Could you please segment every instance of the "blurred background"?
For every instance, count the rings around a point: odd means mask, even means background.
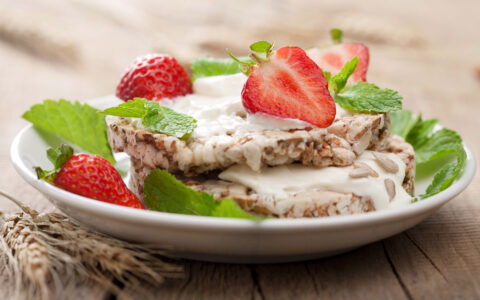
[[[368,76],[370,82],[397,90],[404,96],[404,106],[425,116],[439,118],[444,125],[458,131],[467,142],[477,138],[480,85],[480,0],[431,1],[376,1],[256,0],[165,1],[151,0],[71,0],[26,0],[14,1],[0,0],[0,124],[2,131],[0,146],[1,189],[31,194],[31,190],[14,172],[8,157],[9,146],[15,134],[28,123],[19,118],[28,107],[47,98],[77,100],[85,100],[113,93],[122,72],[136,56],[152,52],[170,53],[187,67],[193,57],[202,56],[226,57],[225,48],[229,48],[237,55],[247,54],[250,43],[259,40],[273,41],[277,46],[292,45],[307,47],[320,46],[329,42],[329,28],[336,27],[343,29],[347,41],[362,42],[370,48],[371,61]],[[37,202],[47,204],[39,194]]]

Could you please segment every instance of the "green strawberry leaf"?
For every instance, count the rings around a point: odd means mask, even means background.
[[[74,150],[71,146],[66,145],[62,144],[59,148],[55,149],[51,148],[47,149],[47,158],[51,161],[54,166],[54,170],[46,171],[39,167],[34,167],[38,179],[42,179],[46,181],[51,183],[55,178],[58,172],[63,165],[73,156]]]
[[[395,91],[384,88],[380,88],[373,84],[364,82],[358,82],[347,86],[341,90],[342,91],[334,96],[334,101],[342,107],[350,111],[368,113],[384,113],[399,110],[402,108],[402,97]]]
[[[54,166],[54,169],[57,170],[63,165],[73,156],[74,150],[71,146],[66,145],[62,145],[57,149],[49,148],[47,151],[47,156]]]
[[[164,212],[193,215],[238,218],[257,220],[258,218],[251,216],[245,212],[231,199],[226,199],[221,202],[216,201],[212,196],[204,192],[198,192],[186,186],[165,170],[156,169],[151,171],[144,181],[145,202],[148,208],[152,210]]]
[[[273,46],[272,44],[266,41],[259,41],[250,45],[250,49],[255,52],[262,53],[268,53],[271,49]]]
[[[100,111],[87,104],[80,104],[78,101],[73,103],[66,100],[61,99],[58,101],[50,100],[46,100],[41,104],[34,105],[21,116],[26,120],[32,123],[35,127],[60,137],[82,149],[87,152],[101,156],[114,164],[115,162],[107,137],[106,125],[104,116],[98,113]]]

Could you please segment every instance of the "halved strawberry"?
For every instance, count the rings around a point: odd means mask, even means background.
[[[360,81],[366,81],[366,77],[369,61],[369,49],[362,44],[356,43],[342,43],[326,48],[313,48],[306,51],[307,54],[322,70],[331,72],[332,76],[336,75],[342,69],[345,64],[356,56],[359,60],[358,64],[355,71],[348,80],[349,84]]]
[[[266,59],[260,59],[255,55],[258,65],[250,68],[251,73],[242,91],[242,102],[247,111],[251,113],[259,112],[283,118],[299,119],[318,127],[328,127],[334,120],[336,112],[335,104],[328,90],[328,84],[320,68],[306,55],[305,51],[298,47],[283,47],[274,52],[268,51]]]

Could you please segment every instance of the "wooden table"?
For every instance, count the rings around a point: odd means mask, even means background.
[[[236,54],[246,54],[249,43],[261,39],[275,41],[277,45],[297,45],[306,47],[325,43],[329,28],[336,26],[344,29],[348,40],[362,41],[369,45],[371,52],[370,81],[399,90],[404,97],[404,107],[441,119],[442,124],[459,132],[480,159],[479,147],[480,75],[474,71],[480,66],[480,40],[478,35],[480,2],[475,0],[461,0],[449,2],[425,1],[331,1],[323,5],[314,1],[179,1],[172,3],[149,0],[135,1],[15,1],[2,0],[0,4],[0,126],[2,134],[0,141],[0,188],[38,209],[45,211],[54,209],[51,204],[17,175],[9,161],[9,146],[14,136],[27,124],[19,117],[30,106],[47,98],[86,99],[113,93],[121,72],[135,56],[150,52],[169,52],[185,63],[199,55],[223,56],[227,46]],[[468,189],[422,223],[411,230],[340,256],[301,263],[266,265],[232,265],[185,261],[186,275],[184,279],[170,281],[152,291],[151,298],[214,299],[284,299],[341,298],[362,299],[445,298],[480,299],[480,179],[478,174]],[[112,297],[99,286],[80,284],[70,292],[70,298],[102,299]],[[7,201],[0,200],[1,210],[15,210]],[[118,298],[129,298],[129,290]],[[0,286],[0,291],[8,290],[9,286]]]

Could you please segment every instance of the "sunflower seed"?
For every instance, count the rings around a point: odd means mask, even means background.
[[[395,185],[394,181],[388,178],[384,180],[385,187],[388,195],[389,195],[389,201],[391,202],[395,196],[396,194]]]
[[[387,157],[388,156],[382,153],[374,152],[373,151],[373,156],[374,156],[377,162],[386,172],[393,173],[397,173],[399,169],[397,163],[396,163],[391,159]]]
[[[369,166],[367,164],[360,162],[358,162],[354,164],[354,169],[348,175],[352,178],[364,178],[370,176],[375,177],[379,177],[378,173]]]

